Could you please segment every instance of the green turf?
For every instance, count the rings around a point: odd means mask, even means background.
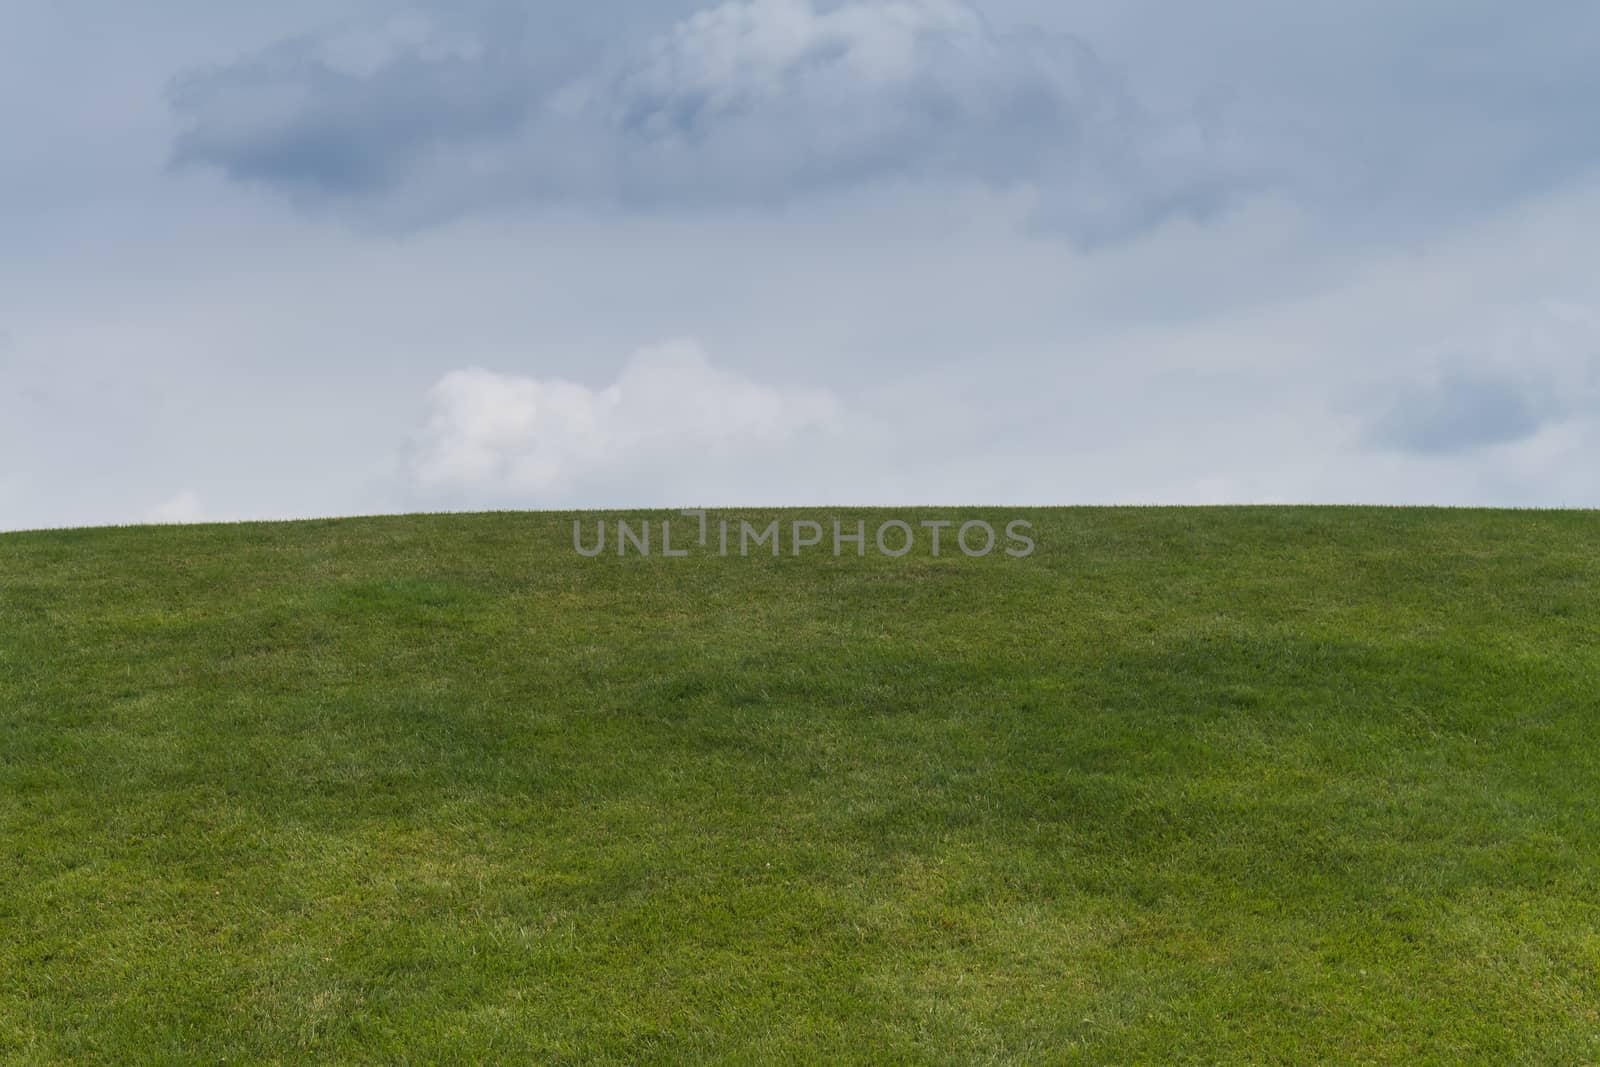
[[[989,512],[1032,519],[1039,548],[1030,559],[884,558],[577,558],[567,514],[514,514],[16,534],[0,537],[0,1063],[1212,1063],[1574,1064],[1600,1062],[1600,514],[1295,508]]]

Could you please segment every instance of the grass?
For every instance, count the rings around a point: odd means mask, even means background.
[[[577,558],[567,514],[508,514],[13,534],[0,537],[0,1063],[1209,1063],[1580,1064],[1600,1059],[1600,513],[1282,508],[1028,511],[1039,547],[1030,559],[902,558]]]

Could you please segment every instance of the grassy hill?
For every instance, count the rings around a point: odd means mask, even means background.
[[[793,556],[579,558],[568,514],[510,514],[0,535],[0,1062],[999,1063],[1586,1063],[1600,1056],[1600,513],[1297,509],[995,511],[1032,520],[1038,550],[1028,558]]]

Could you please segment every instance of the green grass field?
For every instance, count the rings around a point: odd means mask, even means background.
[[[578,558],[568,514],[507,514],[0,535],[0,1063],[1204,1063],[1581,1064],[1600,1057],[1600,513],[1283,508],[971,512],[1036,524],[1032,558],[728,558]]]

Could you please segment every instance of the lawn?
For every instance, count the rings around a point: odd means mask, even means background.
[[[283,1063],[1582,1064],[1600,1057],[1600,513],[1324,508],[838,513],[848,519],[1028,518],[1038,548],[1029,558],[808,553],[668,558],[574,553],[570,513],[521,513],[0,535],[0,1064]]]

